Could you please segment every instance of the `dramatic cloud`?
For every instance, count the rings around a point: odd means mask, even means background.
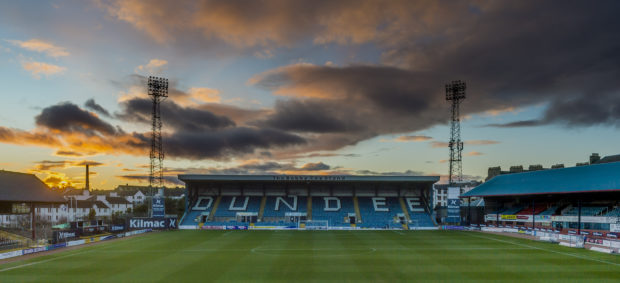
[[[35,117],[36,124],[52,130],[70,132],[80,132],[89,135],[101,134],[104,135],[114,135],[118,133],[123,133],[118,129],[102,120],[92,113],[79,108],[77,105],[67,102],[60,104],[44,108],[40,115]]]
[[[41,75],[49,76],[59,74],[65,71],[67,68],[55,65],[42,62],[31,61],[27,61],[22,63],[22,68],[27,71],[31,73],[33,77],[38,79],[41,78]]]
[[[325,154],[378,136],[416,133],[448,122],[450,108],[444,98],[443,84],[454,79],[462,79],[468,82],[467,98],[462,105],[463,116],[475,114],[492,115],[536,105],[546,105],[545,113],[539,118],[489,126],[507,127],[561,124],[573,127],[596,125],[619,126],[620,88],[616,81],[620,74],[620,35],[616,28],[620,23],[617,13],[620,4],[615,1],[597,1],[596,6],[586,2],[486,1],[467,2],[407,1],[290,1],[278,0],[249,3],[245,1],[101,1],[96,2],[114,20],[118,20],[155,40],[148,44],[172,50],[183,57],[190,48],[202,52],[211,46],[224,46],[237,52],[267,58],[302,45],[313,44],[329,50],[327,56],[348,54],[335,65],[292,64],[263,72],[249,80],[250,84],[278,95],[272,108],[250,109],[220,104],[225,96],[215,89],[199,86],[181,89],[179,82],[171,80],[169,98],[162,105],[166,154],[173,158],[200,159],[227,159],[252,154],[274,159]],[[146,78],[135,74],[119,101],[120,110],[112,115],[92,100],[85,105],[92,113],[68,103],[46,107],[36,119],[36,128],[30,131],[0,127],[0,140],[8,143],[45,145],[61,152],[88,154],[95,152],[140,155],[148,151],[148,133],[127,133],[100,117],[146,126],[150,122],[151,104],[145,92]],[[27,69],[37,76],[54,74],[64,71],[63,67],[30,61]],[[166,60],[154,59],[137,68],[142,71],[168,66]],[[413,135],[398,137],[397,141],[432,141],[427,137]],[[31,50],[51,53],[55,45],[44,47],[39,41]],[[466,146],[488,145],[498,143],[493,141],[467,141]],[[303,62],[320,60],[309,56],[298,61],[286,60],[276,62]],[[433,141],[430,146],[447,147],[445,142]]]
[[[174,2],[137,0],[127,1],[110,0],[98,2],[100,7],[107,11],[112,17],[132,25],[138,30],[144,32],[159,43],[166,44],[191,41],[195,43],[207,40],[211,43],[223,42],[230,46],[239,48],[256,47],[268,47],[253,53],[263,57],[269,57],[272,53],[269,47],[290,46],[301,41],[311,41],[317,44],[359,44],[375,42],[390,46],[400,41],[409,41],[412,36],[424,38],[430,38],[440,30],[464,23],[467,16],[473,17],[480,7],[463,2],[452,1],[448,2],[395,0],[388,3],[374,0],[312,1],[294,1],[278,0],[254,2],[240,1],[203,0],[197,1],[183,0]]]
[[[424,75],[392,67],[363,66],[338,67],[305,65],[290,66],[261,74],[253,78],[250,82],[279,94],[293,97],[288,100],[278,102],[273,113],[258,123],[284,130],[300,132],[323,134],[314,145],[319,149],[337,149],[378,135],[417,131],[444,121],[447,113],[445,102],[441,96],[435,95],[441,88],[424,84],[428,78]]]
[[[31,39],[27,41],[13,40],[6,40],[14,45],[27,50],[32,51],[43,53],[51,57],[57,57],[68,56],[69,52],[65,48],[57,46],[50,42],[37,39]]]
[[[348,117],[340,117],[345,113],[338,113],[329,108],[323,103],[316,101],[304,100],[306,101],[295,100],[279,101],[275,105],[274,113],[265,120],[257,124],[289,131],[300,132],[328,133],[343,132],[349,132],[359,130],[361,127],[357,122],[351,119],[347,120]]]
[[[553,124],[560,124],[569,127],[585,127],[595,125],[612,125],[616,127],[620,127],[620,91],[612,94],[600,94],[594,99],[590,96],[585,96],[563,101],[557,101],[548,107],[543,117],[539,119],[517,121],[501,124],[489,124],[486,126],[505,128],[524,127],[539,126]]]
[[[237,106],[215,103],[208,103],[195,107],[199,109],[208,111],[216,115],[221,116],[228,117],[236,123],[242,125],[246,125],[250,122],[253,122],[263,117],[272,112],[272,110],[268,109],[250,109],[242,108]]]
[[[283,148],[302,145],[306,144],[306,140],[299,136],[275,129],[265,129],[246,127],[235,127],[212,131],[188,131],[176,132],[163,138],[167,154],[173,157],[192,159],[224,159],[245,154],[249,154],[254,153],[257,148]]]
[[[199,159],[226,159],[253,153],[258,149],[274,149],[301,146],[307,142],[304,138],[278,129],[237,126],[229,119],[212,114],[204,109],[182,108],[170,101],[166,106],[162,105],[162,115],[167,115],[166,120],[172,130],[162,133],[167,157],[198,160]],[[35,119],[38,127],[33,132],[0,127],[0,142],[36,145],[55,148],[59,151],[69,152],[73,155],[112,154],[146,155],[151,141],[146,133],[128,133],[102,120],[95,114],[82,109],[76,105],[67,102],[44,108]],[[150,102],[133,99],[124,104],[126,112],[118,115],[132,121],[143,121],[150,113],[145,109],[150,109]]]
[[[161,114],[165,122],[165,126],[178,131],[202,131],[230,127],[236,125],[233,121],[226,117],[216,115],[208,111],[187,107],[182,107],[170,100],[161,103]],[[150,123],[152,114],[152,101],[148,99],[135,98],[130,100],[122,102],[123,113],[116,114],[117,116],[127,121],[146,123]]]
[[[108,111],[100,105],[95,102],[94,99],[91,99],[87,100],[84,106],[89,109],[98,113],[106,117],[110,118],[112,117]]]
[[[439,3],[435,1],[331,1],[293,2],[276,0],[250,4],[244,1],[195,1],[177,4],[137,1],[104,1],[101,5],[110,15],[143,31],[162,43],[201,46],[205,41],[222,42],[241,48],[267,49],[274,47],[292,47],[310,40],[316,44],[334,43],[348,45],[371,44],[381,52],[381,63],[376,65],[317,66],[308,64],[286,66],[262,73],[251,79],[251,83],[290,99],[278,101],[270,115],[256,119],[252,126],[269,127],[302,135],[309,141],[307,150],[333,150],[381,135],[420,131],[446,122],[448,110],[443,95],[443,84],[453,79],[462,79],[468,82],[468,96],[463,105],[463,115],[479,113],[491,115],[542,103],[549,103],[548,111],[540,121],[496,126],[516,126],[561,123],[571,126],[604,125],[618,125],[615,104],[604,102],[620,97],[620,89],[613,83],[620,73],[620,57],[616,51],[620,46],[620,36],[614,27],[620,25],[620,21],[614,12],[620,4],[612,1],[601,1],[595,5],[577,2],[568,3],[523,1],[506,3],[492,1]],[[586,100],[589,107],[577,107]]]
[[[66,102],[45,108],[41,112],[35,119],[37,127],[30,131],[0,127],[0,142],[21,145],[33,145],[53,148],[60,152],[70,152],[74,155],[110,154],[115,155],[123,154],[138,155],[146,154],[150,140],[144,135],[139,133],[126,133],[120,129],[102,120],[93,113],[86,111],[71,103]]]

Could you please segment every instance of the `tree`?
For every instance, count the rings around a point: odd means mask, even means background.
[[[135,207],[134,211],[134,215],[139,216],[147,216],[148,212],[148,203],[144,203],[144,204],[139,205]]]
[[[96,212],[94,208],[91,208],[89,212],[88,219],[91,220],[95,220],[96,216]]]
[[[184,196],[183,198],[179,199],[176,206],[177,210],[176,213],[179,219],[182,217],[185,211],[185,203],[186,201]]]

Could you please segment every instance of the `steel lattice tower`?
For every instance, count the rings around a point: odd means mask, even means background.
[[[164,99],[168,97],[168,79],[150,76],[148,79],[148,94],[152,100],[152,132],[150,158],[150,165],[149,186],[151,201],[152,203],[153,191],[154,188],[163,188],[163,167],[164,155],[161,130],[162,128],[162,124],[160,110],[160,104]],[[149,206],[149,212],[151,209]]]
[[[451,114],[451,136],[449,144],[450,152],[450,156],[449,165],[450,169],[449,176],[449,184],[453,185],[458,182],[462,182],[462,160],[463,142],[461,141],[460,118],[460,102],[466,98],[465,92],[466,86],[464,81],[457,80],[450,83],[446,84],[446,101],[452,101]]]

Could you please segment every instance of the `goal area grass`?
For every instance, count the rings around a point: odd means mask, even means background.
[[[467,282],[493,281],[514,282],[534,281],[539,282],[620,282],[620,256],[564,247],[558,245],[478,232],[438,231],[245,231],[238,230],[220,231],[182,230],[150,233],[144,235],[26,259],[0,265],[0,282],[240,282],[293,282],[310,281],[333,282],[425,282],[434,281]]]

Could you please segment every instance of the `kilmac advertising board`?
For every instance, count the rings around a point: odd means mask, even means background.
[[[177,229],[178,225],[177,218],[132,218],[128,220],[127,228],[132,229],[143,229],[147,228],[164,230],[162,229]]]

